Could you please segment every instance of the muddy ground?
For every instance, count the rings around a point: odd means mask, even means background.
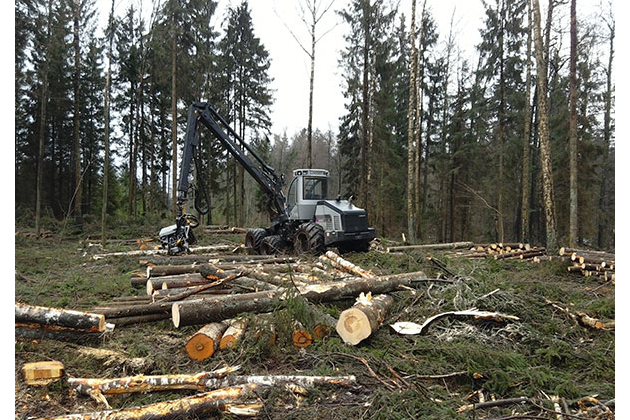
[[[236,349],[218,352],[204,361],[190,360],[184,349],[185,342],[199,327],[174,328],[170,320],[120,327],[107,338],[87,346],[117,351],[125,357],[99,359],[80,351],[86,345],[46,340],[15,341],[15,418],[46,417],[102,410],[95,400],[72,394],[63,380],[41,388],[26,386],[20,370],[24,363],[53,359],[64,363],[66,376],[103,378],[139,374],[193,373],[239,364],[243,374],[357,375],[357,385],[345,388],[329,386],[312,389],[302,398],[283,388],[274,389],[264,396],[264,407],[258,419],[467,419],[532,418],[555,419],[549,397],[558,395],[575,415],[584,403],[583,397],[594,396],[600,403],[614,399],[615,332],[583,328],[565,314],[545,303],[546,298],[607,321],[615,319],[614,282],[603,286],[595,280],[566,272],[567,261],[550,261],[539,264],[510,260],[452,258],[435,252],[457,276],[453,284],[426,284],[415,290],[394,291],[396,301],[382,328],[356,347],[345,345],[335,333],[303,350],[291,345],[291,328],[283,328],[288,320],[302,317],[299,304],[273,313],[277,336],[275,343],[249,337]],[[15,300],[32,304],[86,310],[109,302],[113,297],[141,295],[144,291],[130,287],[130,273],[140,268],[137,256],[94,261],[85,233],[57,235],[38,240],[22,233],[15,236]],[[484,323],[447,319],[434,324],[424,336],[399,336],[386,325],[395,321],[423,322],[426,318],[444,311],[474,308],[517,316],[519,321],[506,324]],[[422,270],[430,277],[439,273],[422,252],[394,255],[373,251],[363,254],[347,254],[343,257],[380,275]],[[107,397],[112,408],[130,407],[194,395],[193,390]],[[541,405],[511,406],[458,413],[459,407],[479,401],[479,396],[486,400],[528,396]],[[334,317],[353,304],[352,300],[318,306]],[[243,236],[200,237],[201,244],[243,241]],[[154,233],[137,229],[126,236],[139,237]],[[107,250],[120,251],[134,248],[126,245],[110,245]],[[443,379],[431,379],[424,376],[458,373]],[[612,418],[593,411],[591,418]],[[375,372],[373,376],[361,359]]]

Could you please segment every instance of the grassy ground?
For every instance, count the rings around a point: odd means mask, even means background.
[[[102,409],[88,397],[72,395],[64,381],[40,388],[25,386],[20,369],[25,362],[59,360],[65,365],[67,377],[109,377],[136,374],[192,373],[240,363],[243,374],[356,374],[359,384],[351,388],[327,387],[313,389],[302,402],[283,388],[268,394],[262,419],[344,418],[349,419],[470,419],[471,413],[457,414],[457,408],[470,402],[464,398],[477,389],[496,399],[524,396],[558,395],[570,401],[595,393],[603,401],[614,398],[614,331],[588,331],[545,303],[545,297],[606,320],[615,318],[614,284],[592,291],[600,285],[593,280],[567,273],[565,262],[536,264],[512,261],[450,259],[439,255],[459,277],[454,284],[437,284],[393,293],[397,301],[385,322],[408,321],[420,323],[437,312],[475,307],[518,316],[520,321],[504,325],[474,323],[447,319],[434,324],[424,336],[399,336],[386,326],[356,347],[345,345],[335,333],[303,350],[292,346],[287,320],[305,317],[300,302],[272,315],[278,334],[276,343],[249,338],[237,349],[218,353],[201,363],[188,358],[183,345],[197,327],[174,329],[170,321],[123,327],[93,346],[123,352],[126,361],[105,362],[80,353],[80,345],[44,340],[15,342],[16,418],[58,415]],[[16,302],[87,310],[114,297],[141,293],[130,286],[129,273],[139,268],[137,257],[93,261],[85,244],[76,236],[38,240],[16,235]],[[401,256],[372,252],[364,254],[349,254],[346,258],[377,273],[386,274],[422,270],[431,276],[438,274],[421,252]],[[119,408],[178,398],[193,392],[177,392],[107,397],[112,407]],[[513,408],[478,411],[475,418],[495,417],[512,413]],[[322,305],[324,311],[336,316],[353,302]],[[441,380],[419,379],[421,375],[446,374],[465,370],[467,374]],[[364,359],[378,377],[371,375],[360,359]],[[544,418],[556,418],[549,413],[534,412]],[[107,250],[130,249],[121,245]],[[154,233],[135,231],[138,236]]]

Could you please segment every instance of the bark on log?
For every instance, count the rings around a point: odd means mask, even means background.
[[[593,318],[582,312],[577,312],[572,311],[563,305],[559,303],[551,301],[545,298],[545,302],[549,305],[561,311],[567,315],[579,325],[586,328],[596,329],[601,330],[601,329],[608,330],[615,328],[615,321],[610,321],[605,323],[597,318]]]
[[[203,360],[212,356],[217,348],[222,337],[223,332],[228,328],[228,322],[209,323],[203,327],[192,336],[187,342],[185,346],[186,351],[190,358],[196,360]]]
[[[173,301],[172,297],[178,295],[192,291],[196,290],[198,286],[192,286],[190,287],[186,287],[169,289],[165,289],[155,290],[150,298],[150,302]],[[228,289],[210,289],[195,293],[198,295],[226,295],[232,293],[232,291]]]
[[[277,287],[271,284],[248,277],[243,276],[237,279],[231,280],[230,285],[239,287],[250,290],[255,292],[262,291],[277,290]]]
[[[145,281],[146,291],[148,296],[152,296],[153,292],[160,289],[182,288],[185,287],[203,285],[211,282],[211,280],[205,278],[199,274],[191,273],[193,274],[189,274],[170,276],[166,276],[154,278],[150,278]]]
[[[205,380],[212,379],[222,378],[239,370],[241,366],[233,366],[211,371],[192,374],[157,375],[147,376],[141,375],[118,378],[67,378],[68,385],[75,390],[78,394],[90,395],[95,392],[107,395],[116,394],[136,393],[169,390],[187,390],[206,391]]]
[[[172,305],[172,320],[175,327],[192,325],[216,322],[235,317],[241,313],[248,312],[268,312],[274,309],[274,307],[280,304],[280,291],[264,291],[262,292],[250,293],[186,302],[177,302]]]
[[[256,416],[263,404],[234,404],[227,402],[245,398],[252,394],[257,387],[254,383],[248,385],[216,390],[205,393],[170,401],[156,403],[143,406],[81,414],[73,414],[50,418],[42,418],[37,420],[143,420],[147,419],[156,420],[171,420],[183,418],[204,417],[212,414],[227,413],[233,413],[241,415],[249,411],[251,416]]]
[[[168,251],[164,249],[150,250],[145,249],[143,250],[139,250],[98,254],[93,255],[92,258],[96,260],[102,259],[110,257],[123,256],[134,256],[138,255],[142,256],[157,255],[166,255]],[[231,246],[227,245],[211,245],[207,246],[202,246],[189,248],[191,253],[204,252],[222,252],[231,250]]]
[[[336,330],[346,344],[356,345],[369,336],[380,327],[390,306],[392,305],[394,300],[391,296],[383,294],[371,297],[371,299],[361,299],[352,307],[342,312],[336,326]]]
[[[231,320],[233,321],[228,321],[230,324],[224,333],[220,341],[219,346],[220,349],[223,350],[227,348],[235,348],[237,344],[239,339],[243,334],[245,330],[246,326],[246,322],[243,320]]]
[[[98,332],[60,327],[53,327],[56,329],[47,329],[51,327],[42,328],[40,324],[19,324],[15,323],[15,337],[22,339],[49,339],[59,341],[71,342],[80,344],[97,342],[114,329],[114,325],[110,323],[106,323],[104,332]]]
[[[303,387],[308,388],[320,385],[327,385],[349,386],[357,382],[355,375],[343,376],[317,376],[295,375],[229,375],[222,378],[212,378],[205,380],[204,384],[206,389],[223,388],[233,386],[232,384],[246,384],[262,386],[275,386],[287,384],[294,384]]]
[[[546,253],[546,249],[544,248],[536,248],[525,252],[519,255],[520,260],[521,259],[527,259],[535,257],[533,256],[538,256],[545,255]]]
[[[234,274],[220,279],[207,284],[202,285],[191,288],[178,294],[172,295],[167,296],[163,298],[162,297],[163,301],[178,301],[186,298],[195,294],[201,293],[206,290],[237,278],[243,275],[242,271],[241,273]]]
[[[133,316],[121,318],[109,319],[110,322],[118,327],[142,323],[146,323],[159,321],[171,318],[169,313],[161,313],[159,314],[154,314],[138,316]]]
[[[30,305],[19,303],[15,303],[15,322],[22,324],[39,324],[43,326],[55,326],[83,330],[91,332],[101,332],[105,331],[105,316],[98,314],[64,309]]]
[[[175,275],[195,273],[199,272],[199,264],[189,264],[187,265],[170,265],[152,266],[148,266],[146,272],[147,272],[146,277],[147,279],[161,276]]]
[[[413,245],[401,246],[387,247],[387,253],[394,252],[412,250],[439,250],[450,249],[469,248],[475,245],[471,242],[454,242],[452,243],[443,243],[433,244]]]

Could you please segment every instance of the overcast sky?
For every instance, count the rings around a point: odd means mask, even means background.
[[[270,73],[273,78],[274,102],[271,109],[272,133],[282,133],[285,129],[289,136],[307,126],[310,65],[310,60],[289,32],[287,25],[309,50],[309,39],[307,30],[299,15],[298,5],[301,0],[249,0],[255,33],[270,53],[271,61]],[[346,8],[351,0],[335,0],[332,8],[319,23],[317,29],[319,34],[329,31],[317,44],[316,57],[313,124],[316,129],[337,131],[339,119],[344,113],[344,101],[341,76],[338,66],[339,54],[344,45],[343,37],[348,31],[347,25],[343,24],[336,11]],[[451,18],[454,10],[454,27],[455,43],[464,57],[476,63],[475,46],[480,40],[479,29],[483,24],[484,12],[481,0],[427,0],[427,6],[431,11],[438,26],[440,48],[448,34]],[[213,19],[214,27],[223,27],[226,21],[226,11],[228,7],[240,4],[241,0],[219,0],[218,10]],[[578,0],[578,15],[594,13],[601,0]],[[398,4],[398,12],[405,14],[408,28],[412,0],[392,0],[392,4]],[[101,27],[105,24],[112,0],[98,0],[101,16]],[[116,0],[116,14],[120,16],[132,1],[139,7],[140,0]],[[152,0],[142,0],[144,14],[148,22]],[[560,7],[559,12],[568,15],[568,4]],[[418,0],[417,11],[419,17],[422,0]],[[544,9],[547,2],[543,0],[540,5]]]

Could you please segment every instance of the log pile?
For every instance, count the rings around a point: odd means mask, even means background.
[[[598,280],[603,282],[614,281],[615,277],[615,254],[599,251],[573,249],[562,247],[559,251],[559,255],[565,257],[569,257],[571,264],[566,268],[570,272],[579,273],[587,277],[594,277]]]

